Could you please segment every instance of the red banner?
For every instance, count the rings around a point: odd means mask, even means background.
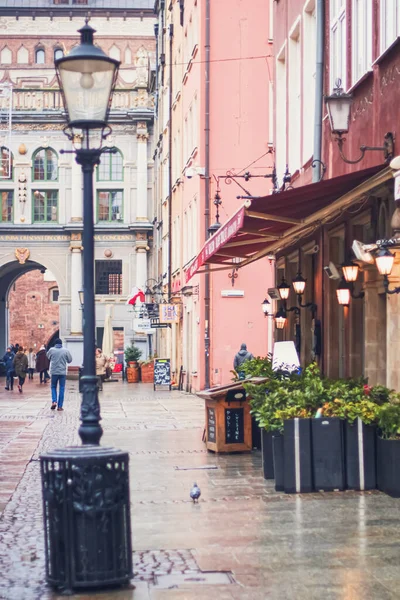
[[[186,283],[190,280],[197,271],[202,266],[222,247],[237,234],[241,227],[243,227],[245,207],[241,207],[212,237],[207,240],[202,249],[186,271],[185,276]]]

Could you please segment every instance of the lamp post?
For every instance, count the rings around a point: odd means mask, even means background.
[[[83,176],[83,266],[84,278],[83,301],[84,367],[81,382],[83,390],[81,408],[79,434],[83,445],[53,451],[41,456],[46,562],[46,577],[49,584],[69,594],[73,589],[126,584],[132,577],[132,559],[130,521],[128,454],[112,448],[100,448],[102,432],[95,362],[94,232],[93,213],[93,174],[95,165],[100,162],[103,141],[112,130],[108,125],[108,117],[120,62],[110,58],[98,47],[94,45],[94,30],[87,23],[79,31],[81,35],[80,45],[74,48],[70,54],[55,61],[57,75],[63,99],[67,122],[64,132],[73,143],[76,162],[81,165]]]

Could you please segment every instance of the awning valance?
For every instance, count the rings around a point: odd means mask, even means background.
[[[247,200],[217,232],[206,241],[202,249],[186,270],[186,283],[203,266],[207,264],[217,265],[221,268],[232,268],[232,264],[244,266],[268,254],[277,252],[302,237],[306,236],[334,215],[366,197],[370,190],[380,185],[392,177],[392,170],[381,165],[367,169],[274,194]]]

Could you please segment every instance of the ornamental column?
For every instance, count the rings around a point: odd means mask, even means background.
[[[391,389],[400,390],[400,339],[399,335],[400,325],[400,294],[386,295],[386,320],[386,355],[387,375],[386,386]],[[392,271],[389,277],[390,289],[400,286],[400,258],[396,255]]]
[[[71,222],[83,222],[83,180],[81,166],[77,164],[75,159],[75,155],[72,155],[71,174]]]
[[[369,385],[376,385],[377,384],[386,385],[386,338],[385,334],[386,326],[386,298],[383,287],[383,280],[375,266],[367,266],[363,268],[364,276],[364,284],[363,289],[365,294],[364,305],[364,346],[365,350],[364,361],[364,374],[368,381]]]
[[[135,283],[138,288],[144,291],[145,287],[145,283],[147,279],[147,251],[149,250],[149,246],[147,244],[147,237],[145,233],[137,233],[136,238],[136,274]]]
[[[70,283],[71,297],[70,301],[71,309],[71,335],[82,335],[82,313],[79,296],[79,292],[82,288],[82,256],[81,233],[72,233],[70,246],[71,254],[71,260]]]
[[[147,153],[147,143],[148,137],[147,126],[145,122],[138,122],[136,131],[137,133],[137,190],[136,213],[136,221],[144,221],[148,222],[148,176]]]

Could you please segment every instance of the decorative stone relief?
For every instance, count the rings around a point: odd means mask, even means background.
[[[29,258],[30,254],[30,250],[27,248],[16,248],[15,251],[15,255],[20,264],[24,264]]]
[[[148,53],[146,49],[142,46],[138,51],[136,55],[136,61],[135,59],[136,69],[136,86],[141,87],[148,88],[148,80],[149,60]]]

